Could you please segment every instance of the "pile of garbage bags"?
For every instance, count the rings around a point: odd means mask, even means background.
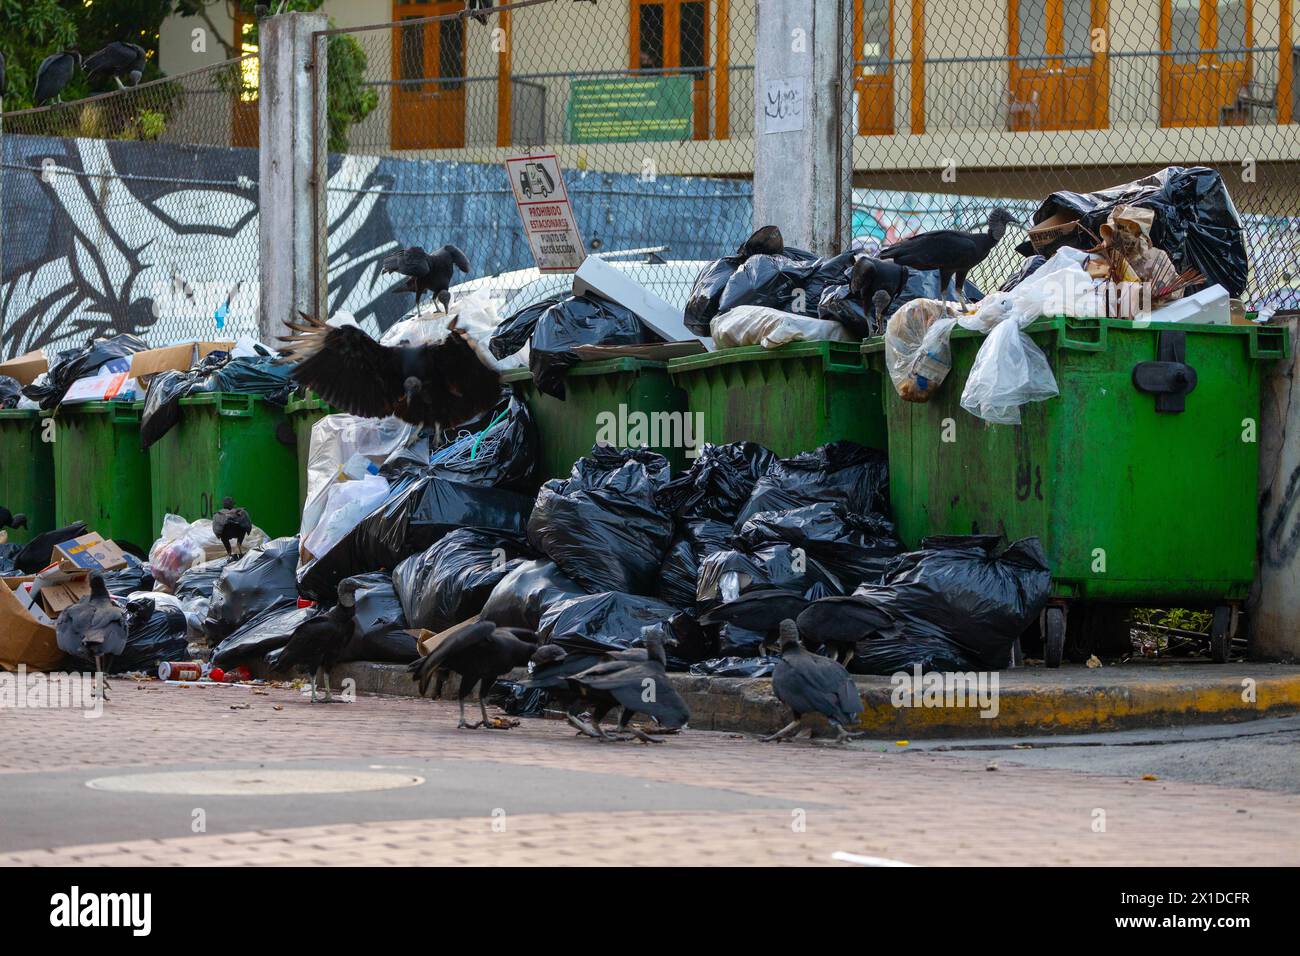
[[[273,404],[282,405],[287,403],[296,386],[290,376],[292,366],[275,364],[275,356],[258,345],[259,354],[237,356],[225,351],[211,352],[189,371],[164,371],[153,377],[147,390],[140,424],[141,450],[147,450],[180,421],[182,413],[180,403],[182,398],[205,392],[229,392],[255,395]]]
[[[148,349],[144,341],[130,334],[121,334],[111,338],[97,340],[86,346],[61,351],[44,374],[23,389],[23,394],[44,410],[54,409],[61,403],[74,384],[81,380],[93,377],[110,365],[115,374],[125,373],[129,368],[130,355]]]

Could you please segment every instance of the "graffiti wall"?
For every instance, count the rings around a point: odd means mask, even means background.
[[[255,332],[259,291],[258,155],[253,149],[8,135],[3,138],[0,354],[7,357],[42,347],[56,348],[128,331],[154,344]],[[401,244],[436,248],[450,241],[466,251],[474,278],[532,266],[502,166],[366,156],[330,156],[327,189],[329,311],[347,310],[372,329],[387,328],[412,306],[411,296],[390,294],[394,277],[380,274],[380,259]],[[565,173],[584,237],[605,251],[661,245],[670,259],[711,258],[737,244],[751,229],[751,185],[742,181],[662,177],[648,181],[634,175],[571,171]]]

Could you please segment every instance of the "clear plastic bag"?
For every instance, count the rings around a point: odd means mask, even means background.
[[[1021,420],[1020,406],[1031,401],[1040,401],[1057,396],[1059,390],[1046,356],[1016,321],[1003,321],[992,330],[978,352],[961,398],[961,406],[972,414],[989,422],[1003,424],[1019,424]]]
[[[760,344],[766,348],[774,348],[796,341],[857,341],[840,322],[804,316],[759,305],[742,305],[716,316],[711,325],[712,336],[718,349]]]
[[[225,556],[225,547],[213,533],[211,519],[200,519],[191,523],[181,516],[167,514],[164,519],[160,537],[152,546],[149,553],[149,564],[155,581],[164,591],[173,592],[183,574],[198,564]],[[244,539],[243,546],[245,552],[260,547],[267,539],[262,530],[255,527]]]
[[[884,337],[886,364],[891,380],[900,397],[910,402],[927,402],[946,377],[951,367],[950,334],[957,320],[949,314],[945,304],[933,299],[916,299],[906,303],[897,310],[888,322]]]
[[[301,548],[303,561],[326,553],[388,496],[389,482],[383,477],[367,474],[359,480],[340,481],[327,487],[322,499],[319,519],[303,537]]]

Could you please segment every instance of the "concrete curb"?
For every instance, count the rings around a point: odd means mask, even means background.
[[[1242,663],[1217,665],[1199,663],[1141,664],[1095,669],[1065,667],[1052,672],[1042,668],[1025,668],[998,673],[996,716],[983,717],[979,706],[927,706],[922,684],[921,706],[910,705],[911,696],[896,691],[890,677],[856,677],[865,704],[857,729],[877,739],[1039,736],[1230,722],[1300,713],[1300,666]],[[742,733],[771,733],[790,719],[788,710],[773,696],[771,681],[672,674],[673,685],[692,711],[691,728]],[[342,665],[331,676],[336,689],[342,679],[354,679],[357,692],[392,696],[416,696],[416,689],[403,665],[358,662]],[[895,698],[907,696],[909,706],[895,706]],[[447,695],[454,700],[454,680],[448,684]]]

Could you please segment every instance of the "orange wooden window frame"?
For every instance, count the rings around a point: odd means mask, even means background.
[[[394,85],[390,87],[389,124],[390,145],[395,149],[456,148],[464,146],[465,126],[465,84],[461,85],[457,96],[449,96],[448,100],[457,104],[452,116],[434,115],[416,129],[401,121],[399,111],[411,108],[410,104],[423,93],[410,93],[396,83],[402,79],[402,18],[420,19],[457,13],[465,9],[462,0],[432,0],[426,3],[392,1],[392,20],[398,26],[392,30],[391,75]],[[440,23],[436,21],[419,27],[425,31],[422,47],[424,62],[421,66],[422,74],[436,83],[441,53]],[[468,36],[463,33],[462,58],[468,64]],[[431,50],[429,39],[431,32],[435,38],[435,47]],[[427,142],[423,141],[419,134],[427,134]],[[448,129],[452,130],[452,136],[445,135]],[[500,132],[500,117],[498,117],[498,136]]]
[[[663,10],[663,70],[670,70],[681,65],[680,18],[682,6],[692,3],[703,3],[705,30],[703,56],[706,72],[697,75],[694,83],[693,138],[699,140],[710,137],[708,95],[710,74],[707,69],[713,63],[710,54],[709,33],[711,25],[715,36],[721,35],[724,28],[729,29],[722,16],[713,25],[711,14],[716,0],[629,0],[629,70],[640,71],[640,9],[649,6],[660,6]],[[723,121],[718,138],[727,138],[729,134],[729,121]],[[727,116],[727,109],[722,109],[719,115]],[[719,85],[715,83],[715,95]]]
[[[1064,44],[1065,30],[1064,0],[1007,0],[1008,42],[1007,53],[1010,58],[1008,73],[1008,95],[1012,97],[1026,78],[1052,71],[1063,71],[1065,54]],[[1093,51],[1086,74],[1094,96],[1092,112],[1084,129],[1105,129],[1109,123],[1109,0],[1090,0],[1090,32],[1101,28],[1107,34],[1107,45],[1100,51]],[[1018,61],[1020,41],[1019,20],[1020,5],[1025,2],[1043,2],[1045,14],[1045,59],[1041,67],[1025,68]],[[1067,92],[1064,73],[1058,73],[1055,94],[1050,99],[1057,104],[1052,117],[1031,128],[1039,130],[1056,130],[1072,128],[1062,119]]]
[[[894,0],[887,0],[887,47],[886,56],[890,63],[883,74],[866,74],[859,62],[862,58],[865,39],[864,0],[854,0],[853,17],[853,64],[852,69],[855,87],[859,94],[856,135],[891,135],[895,132],[894,111],[894,84],[895,32],[894,28],[895,10]],[[876,113],[881,122],[871,123],[872,117],[863,106],[864,99],[873,87],[882,87],[886,95],[885,106]]]
[[[1159,32],[1160,50],[1160,125],[1169,127],[1219,125],[1217,121],[1205,123],[1174,120],[1169,98],[1173,95],[1171,78],[1175,67],[1174,56],[1182,51],[1176,51],[1173,45],[1172,0],[1161,0]],[[1243,80],[1249,82],[1253,72],[1253,53],[1245,52],[1240,60],[1223,60],[1222,55],[1203,52],[1220,48],[1218,0],[1200,0],[1198,10],[1198,65],[1241,63]],[[1290,0],[1279,0],[1279,72],[1276,109],[1279,123],[1291,122],[1291,86],[1292,80],[1290,30]],[[1248,49],[1254,47],[1255,0],[1244,0],[1245,24],[1244,46]]]

